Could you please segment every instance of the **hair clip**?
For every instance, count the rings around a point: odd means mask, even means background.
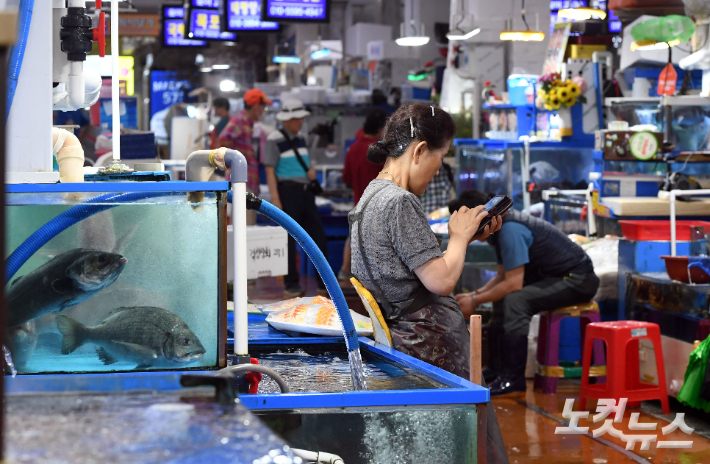
[[[412,117],[409,118],[410,122],[411,134],[410,133],[411,138],[414,138],[414,129]]]
[[[433,105],[430,105],[430,106],[432,110],[432,115],[434,118],[435,114],[435,110]]]

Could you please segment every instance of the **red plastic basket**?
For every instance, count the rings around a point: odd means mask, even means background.
[[[670,220],[620,220],[619,223],[621,227],[623,236],[629,240],[644,241],[671,241]],[[676,240],[681,241],[687,241],[691,240],[691,227],[704,227],[704,232],[710,234],[710,222],[685,220],[683,221],[676,221]]]
[[[674,280],[686,283],[690,283],[689,276],[693,283],[698,284],[706,284],[710,283],[710,276],[701,269],[695,267],[690,269],[690,277],[688,271],[688,256],[660,256],[665,262],[667,273],[672,280]]]

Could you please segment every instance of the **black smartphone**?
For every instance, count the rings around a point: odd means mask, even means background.
[[[488,202],[485,206],[485,210],[489,213],[482,221],[475,235],[477,235],[483,232],[486,226],[490,224],[492,218],[496,216],[500,216],[513,206],[513,201],[508,197],[504,195],[497,195]]]

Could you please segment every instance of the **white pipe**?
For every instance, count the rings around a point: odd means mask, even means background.
[[[524,151],[523,155],[521,172],[522,184],[523,210],[526,214],[530,212],[530,194],[527,185],[529,181],[529,174],[530,152],[530,138],[531,137],[527,136],[522,137],[524,144]]]
[[[112,139],[113,160],[117,161],[120,160],[120,111],[119,88],[119,0],[111,0],[111,48],[112,70]]]
[[[677,240],[676,233],[676,197],[681,196],[688,197],[700,195],[710,195],[710,189],[684,190],[675,189],[669,192],[670,210],[671,244],[671,256],[676,256],[676,244]]]
[[[70,64],[70,72],[68,78],[68,97],[69,105],[77,109],[84,107],[85,95],[85,85],[83,71],[83,62],[79,61],[72,61]]]
[[[589,183],[586,195],[587,209],[588,231],[588,236],[592,236],[597,234],[596,223],[594,217],[594,213],[593,202],[592,197],[594,189],[594,183]]]
[[[60,182],[64,183],[71,182],[84,182],[83,168],[84,160],[84,151],[78,138],[71,132],[64,129],[52,127],[53,145],[53,153],[56,157],[59,168]]]
[[[232,191],[233,195],[232,204],[234,267],[233,293],[235,329],[234,340],[234,354],[238,356],[248,356],[248,308],[247,285],[247,231],[246,182],[232,182]]]

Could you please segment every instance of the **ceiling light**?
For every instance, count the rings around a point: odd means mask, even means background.
[[[448,40],[456,41],[460,41],[467,40],[480,33],[482,28],[478,27],[467,33],[463,33],[460,29],[448,32],[446,36]]]
[[[422,46],[428,43],[431,39],[427,36],[409,36],[407,37],[401,37],[395,40],[397,45],[402,46]]]
[[[230,69],[230,65],[228,64],[216,64],[212,66],[212,69],[217,70],[225,70]]]
[[[300,62],[300,58],[296,56],[274,56],[272,59],[273,63],[280,63],[299,64]]]
[[[602,20],[606,18],[606,12],[600,9],[584,7],[577,8],[570,8],[560,9],[558,12],[558,18],[576,21],[583,21],[591,19],[598,19]]]
[[[658,50],[664,50],[669,48],[680,44],[680,40],[676,39],[667,43],[665,42],[659,42],[652,40],[644,40],[636,42],[632,42],[629,50],[633,52],[637,50],[641,51]]]
[[[212,68],[210,67],[204,67],[200,68],[200,71],[203,72],[211,72],[212,70]]]
[[[504,31],[500,33],[500,40],[507,41],[540,41],[544,40],[545,36],[544,32],[533,31],[527,30],[529,31]]]
[[[324,58],[328,57],[331,53],[331,51],[327,48],[322,48],[311,53],[311,59],[316,60],[324,59]]]
[[[219,86],[221,91],[224,92],[231,92],[238,91],[238,89],[236,85],[236,82],[232,80],[227,79],[221,81]]]

